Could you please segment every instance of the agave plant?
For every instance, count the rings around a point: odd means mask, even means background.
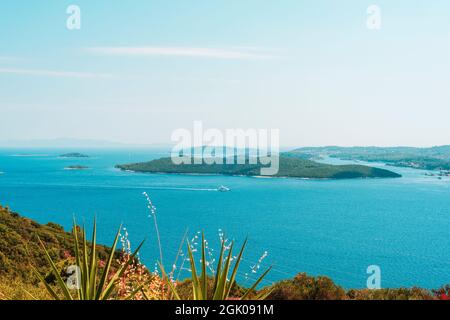
[[[56,280],[57,287],[62,293],[60,296],[45,280],[35,267],[33,268],[35,275],[42,281],[50,295],[57,300],[107,300],[112,298],[116,290],[117,283],[128,267],[133,261],[143,244],[143,241],[134,252],[130,256],[127,262],[122,265],[115,271],[110,270],[116,252],[116,248],[120,234],[121,226],[117,232],[109,256],[104,266],[102,272],[99,268],[99,261],[96,250],[96,221],[94,220],[93,232],[90,246],[87,241],[85,227],[81,228],[81,240],[78,235],[80,229],[75,220],[73,229],[75,260],[77,272],[77,289],[71,289],[61,276],[61,272],[57,268],[55,263],[50,256],[42,241],[39,239],[40,244],[45,253],[45,257],[50,266]],[[142,289],[140,285],[136,290],[130,293],[126,299],[132,299],[134,295]]]
[[[234,265],[232,269],[233,252],[234,242],[230,245],[228,254],[226,255],[226,248],[225,241],[222,240],[221,249],[216,271],[212,276],[214,283],[212,291],[208,293],[208,281],[206,252],[206,248],[204,235],[202,232],[201,265],[201,272],[200,277],[198,274],[192,248],[189,241],[187,245],[191,269],[191,275],[193,294],[193,300],[226,300],[231,298],[231,291],[236,282],[236,278],[246,244],[247,240],[243,244],[238,255],[235,259]],[[271,268],[270,266],[257,280],[239,299],[242,300],[248,299],[250,295],[269,272]],[[172,281],[167,275],[162,265],[160,264],[163,276],[169,287],[175,300],[181,300],[176,288]],[[270,292],[268,292],[263,295],[259,295],[254,298],[256,300],[262,300],[266,298]]]

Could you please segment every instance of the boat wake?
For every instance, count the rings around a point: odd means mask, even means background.
[[[175,187],[150,187],[152,188],[147,188],[145,189],[150,189],[167,190],[171,190],[188,191],[209,191],[209,192],[213,191],[217,192],[218,190],[219,189],[203,188],[193,188]],[[143,188],[145,188],[144,186]]]
[[[49,157],[52,155],[46,154],[13,154],[8,156],[12,157]]]
[[[19,185],[29,187],[33,186],[38,187],[57,187],[62,188],[60,187],[79,188],[88,188],[111,189],[127,189],[150,190],[156,190],[179,191],[188,191],[211,192],[219,192],[218,188],[203,188],[187,187],[153,186],[117,185],[90,184],[78,184],[56,183],[34,183],[22,183]]]

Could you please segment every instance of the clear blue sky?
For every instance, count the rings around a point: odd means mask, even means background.
[[[282,145],[433,145],[450,143],[450,2],[446,0],[421,1],[391,0],[378,1],[266,0],[189,1],[135,0],[131,1],[77,0],[70,1],[38,0],[32,1],[1,1],[0,9],[0,139],[48,139],[60,137],[99,139],[137,143],[169,142],[171,132],[179,127],[191,128],[193,120],[201,120],[209,128],[279,128]],[[376,4],[382,9],[382,30],[373,32],[366,28],[367,6]],[[66,27],[66,9],[71,3],[81,7],[81,30],[70,31]]]

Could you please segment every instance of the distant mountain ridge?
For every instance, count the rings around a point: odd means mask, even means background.
[[[131,144],[126,143],[104,140],[87,139],[67,138],[58,138],[54,139],[42,139],[20,140],[0,140],[0,148],[117,148],[136,147],[171,148],[171,144],[156,143],[152,144]]]

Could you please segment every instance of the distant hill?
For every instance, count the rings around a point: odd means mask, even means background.
[[[52,148],[65,149],[70,148],[72,149],[95,148],[158,148],[171,150],[172,144],[168,143],[164,144],[165,143],[124,143],[112,141],[91,139],[62,138],[57,138],[55,139],[41,139],[19,140],[6,140],[4,139],[0,140],[0,148]]]
[[[390,178],[401,177],[396,173],[382,169],[359,165],[341,165],[337,166],[319,163],[313,161],[292,157],[280,157],[280,168],[276,177],[289,177],[319,179],[339,179],[362,178]],[[217,164],[211,165],[205,164],[177,165],[173,164],[171,158],[163,158],[153,161],[141,163],[116,165],[117,169],[147,173],[165,173],[188,174],[215,174],[232,175],[259,176],[262,165],[258,164],[257,165],[247,164],[243,165],[233,164]]]
[[[117,147],[123,147],[127,145],[125,144],[115,142],[100,140],[83,139],[65,138],[57,138],[55,139],[44,139],[22,140],[0,140],[0,147],[7,148],[92,148]]]
[[[371,162],[383,162],[395,166],[416,168],[430,170],[450,170],[450,146],[439,146],[428,148],[400,147],[339,147],[332,146],[328,147],[317,147],[301,148],[290,151],[283,154],[284,156],[301,158],[306,159],[313,159],[324,156],[328,156],[346,160],[357,160]]]

